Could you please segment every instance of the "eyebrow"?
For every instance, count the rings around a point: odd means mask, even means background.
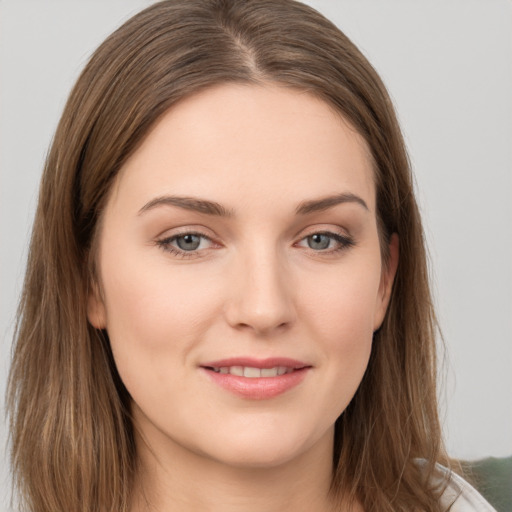
[[[216,202],[191,197],[177,196],[170,196],[166,195],[155,198],[148,202],[139,210],[138,215],[142,214],[149,210],[154,209],[155,207],[164,205],[169,206],[174,206],[204,214],[225,217],[229,217],[233,216],[233,212],[227,209],[220,204]]]
[[[160,196],[151,200],[147,203],[139,210],[138,215],[140,215],[159,206],[174,206],[188,210],[204,214],[223,217],[233,217],[235,213],[216,202],[187,196],[167,196]],[[370,211],[365,201],[360,197],[351,193],[343,193],[312,200],[301,202],[296,209],[296,214],[303,215],[326,210],[340,204],[349,203],[354,203],[358,204],[368,211]]]
[[[302,215],[323,211],[340,204],[349,203],[354,203],[358,204],[368,211],[370,211],[365,201],[360,197],[351,193],[342,193],[313,200],[303,201],[296,209],[296,213]]]

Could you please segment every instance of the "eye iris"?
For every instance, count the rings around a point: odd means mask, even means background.
[[[308,245],[311,249],[320,250],[324,250],[328,248],[330,244],[330,237],[326,235],[322,234],[315,234],[308,237]]]
[[[201,236],[191,234],[187,234],[179,237],[175,240],[179,248],[185,251],[191,251],[195,250],[199,247],[201,240]]]

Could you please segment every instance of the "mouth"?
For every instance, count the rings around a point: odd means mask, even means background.
[[[273,358],[262,360],[258,360],[251,358],[234,358],[230,359],[210,362],[199,367],[209,376],[210,380],[224,389],[244,398],[258,400],[268,399],[286,392],[301,383],[312,366],[300,361],[284,358]]]
[[[246,366],[224,366],[222,367],[206,367],[206,369],[222,374],[228,374],[241,377],[252,378],[271,377],[275,377],[291,373],[297,369],[283,366],[278,366],[270,368],[262,368]]]

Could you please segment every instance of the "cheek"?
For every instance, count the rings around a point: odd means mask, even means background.
[[[106,290],[106,301],[107,319],[112,329],[118,322],[125,331],[141,334],[150,342],[151,338],[148,333],[157,334],[159,330],[169,336],[169,324],[177,328],[182,324],[186,326],[197,326],[210,299],[208,291],[211,287],[208,279],[201,279],[177,267],[167,266],[160,261],[156,264],[149,259],[135,257],[127,258],[120,262],[116,261],[108,262],[102,269],[104,289]],[[201,289],[197,287],[201,281]]]
[[[373,335],[373,309],[369,307],[368,303],[363,295],[340,293],[331,301],[322,314],[315,318],[317,332],[324,332],[325,350],[329,358],[329,365],[333,372],[331,376],[337,389],[342,393],[343,408],[347,405],[345,397],[350,397],[357,389],[366,369],[371,350]],[[345,288],[344,292],[349,292]]]
[[[159,265],[152,265],[133,257],[127,257],[120,261],[104,259],[102,271],[105,297],[107,328],[114,357],[120,374],[127,388],[144,385],[162,385],[169,380],[169,364],[173,366],[172,371],[175,375],[183,371],[188,361],[188,356],[219,313],[215,298],[208,281],[203,279],[200,291],[196,279],[190,279],[190,275],[178,269]],[[145,375],[146,379],[141,379],[141,375]]]
[[[303,317],[308,319],[313,332],[317,332],[331,343],[350,346],[354,344],[356,349],[359,342],[372,337],[375,314],[378,302],[380,279],[380,262],[365,265],[362,261],[359,265],[348,265],[333,271],[322,273],[317,272],[307,280],[303,281],[302,289],[298,294]]]
[[[325,401],[323,407],[327,415],[334,421],[350,402],[360,383],[366,370],[372,346],[375,306],[377,300],[380,280],[379,264],[358,268],[352,266],[345,271],[341,270],[336,275],[324,276],[317,274],[314,279],[304,283],[306,288],[300,294],[308,299],[301,302],[301,316],[304,320],[310,338],[314,340],[321,349],[323,359],[322,363],[326,370],[324,384],[329,391],[329,400]]]

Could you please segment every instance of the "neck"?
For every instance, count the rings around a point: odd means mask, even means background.
[[[150,445],[138,435],[137,450],[139,457],[139,466],[133,500],[132,512],[167,512],[173,510],[184,512],[203,510],[214,512],[240,512],[262,510],[268,512],[305,511],[332,512],[335,508],[329,494],[332,472],[332,451],[333,433],[329,432],[314,447],[292,460],[268,467],[252,467],[229,465],[193,452],[175,443],[155,444]]]

